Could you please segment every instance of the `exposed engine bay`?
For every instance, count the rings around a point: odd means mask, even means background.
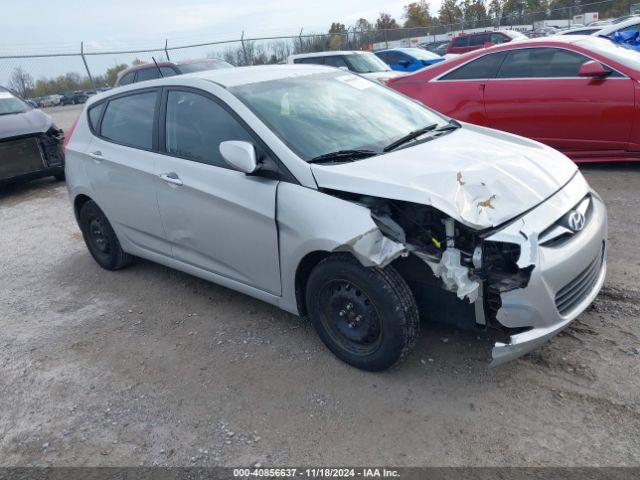
[[[61,148],[64,137],[63,131],[52,125],[46,132],[7,138],[0,140],[0,181],[5,181],[46,170],[54,168],[62,168],[64,164],[64,158]]]
[[[496,314],[501,306],[500,294],[527,286],[534,266],[530,265],[522,267],[518,264],[521,254],[521,246],[515,243],[487,241],[493,229],[477,231],[458,222],[432,207],[404,201],[394,200],[329,190],[323,192],[367,207],[378,228],[349,242],[353,252],[363,262],[382,267],[392,263],[414,284],[414,293],[418,301],[433,310],[428,298],[422,303],[419,298],[424,295],[417,283],[436,291],[441,296],[442,290],[455,294],[455,298],[450,298],[446,301],[449,305],[445,312],[430,312],[440,320],[466,312],[474,319],[473,326],[494,326],[502,330],[507,330],[496,321]],[[459,326],[471,326],[462,324],[458,318],[454,323]],[[425,265],[432,275],[425,275]]]

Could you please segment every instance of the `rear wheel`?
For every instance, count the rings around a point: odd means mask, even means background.
[[[133,260],[132,256],[123,251],[113,229],[105,215],[95,202],[89,200],[82,206],[79,217],[79,221],[85,242],[89,251],[98,264],[102,267],[108,270],[117,270],[128,266]]]
[[[353,257],[347,254],[337,254],[326,258],[315,267],[310,276],[306,288],[307,308],[313,325],[326,346],[341,360],[363,370],[378,371],[386,369],[403,359],[413,346],[419,330],[419,314],[412,294],[406,283],[394,268],[389,266],[384,268],[364,267]]]

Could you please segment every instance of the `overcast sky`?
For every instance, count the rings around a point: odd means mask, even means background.
[[[301,26],[315,31],[328,27],[332,21],[340,21],[348,25],[353,24],[360,16],[374,22],[380,12],[387,12],[399,19],[402,15],[402,6],[410,1],[384,0],[214,0],[81,0],[30,0],[16,1],[2,1],[2,27],[0,31],[0,44],[5,48],[15,45],[28,44],[80,42],[118,42],[122,40],[147,40],[161,38],[189,39],[208,34],[212,36],[226,36],[240,33],[243,29],[249,34],[298,32]],[[30,27],[26,36],[25,24]]]
[[[353,25],[358,18],[365,18],[374,23],[381,12],[389,13],[402,22],[403,6],[412,0],[130,0],[3,0],[1,5],[0,40],[0,55],[75,52],[79,51],[79,42],[83,41],[87,50],[100,50],[105,51],[138,48],[161,47],[167,38],[170,45],[176,45],[239,38],[243,29],[246,37],[286,35],[297,35],[302,27],[308,33],[325,32],[333,21],[338,21],[348,26]],[[0,84],[6,84],[11,73],[17,67],[24,67],[34,78],[58,76],[71,71],[85,74],[84,67],[79,57],[58,57],[50,59],[0,59]],[[99,75],[116,63],[129,63],[136,57],[150,62],[152,54],[87,56],[91,71]],[[213,52],[208,48],[176,51],[175,57],[199,58]],[[441,0],[432,0],[431,4],[432,14],[438,8]]]

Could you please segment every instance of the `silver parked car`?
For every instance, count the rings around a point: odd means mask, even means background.
[[[342,360],[365,370],[383,370],[403,358],[415,343],[420,318],[448,322],[470,329],[494,328],[505,338],[493,348],[494,365],[527,353],[564,328],[592,302],[605,279],[606,206],[571,161],[554,149],[521,137],[451,120],[385,87],[348,72],[309,64],[239,68],[195,73],[127,86],[89,99],[67,146],[67,183],[73,207],[89,251],[101,266],[112,271],[129,265],[135,255],[164,264],[264,300],[297,315],[308,315],[325,345]]]

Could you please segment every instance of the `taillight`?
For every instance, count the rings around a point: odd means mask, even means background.
[[[69,142],[79,120],[80,116],[78,116],[67,133],[66,133],[62,148],[64,154],[66,155],[66,148]]]

